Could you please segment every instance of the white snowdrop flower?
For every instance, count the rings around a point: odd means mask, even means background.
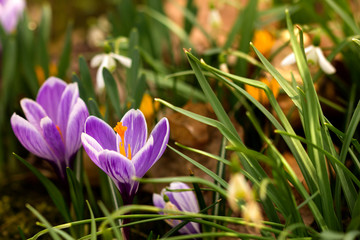
[[[97,72],[96,79],[96,90],[101,91],[105,86],[103,75],[102,73],[104,68],[106,68],[111,72],[115,71],[116,65],[116,60],[126,67],[129,68],[131,67],[132,61],[130,58],[111,52],[109,53],[104,53],[96,55],[93,57],[90,63],[90,66],[94,68],[99,67]]]
[[[211,8],[208,19],[208,21],[210,25],[213,29],[216,29],[220,27],[222,23],[222,21],[221,16],[219,12],[216,8],[212,7],[214,8]]]
[[[304,49],[307,59],[308,62],[312,64],[319,64],[320,68],[327,74],[333,74],[337,71],[336,70],[332,65],[325,57],[320,47],[312,45],[311,45]],[[281,65],[281,66],[285,66],[290,65],[296,62],[295,55],[293,52],[286,57],[282,60]]]

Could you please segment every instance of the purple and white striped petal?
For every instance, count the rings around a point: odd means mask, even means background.
[[[136,169],[136,173],[137,177],[143,177],[145,174],[161,156],[165,150],[169,139],[169,124],[167,119],[163,118],[155,127],[152,132],[147,142],[143,148],[134,156],[133,161]]]
[[[108,174],[113,180],[118,188],[123,197],[124,204],[131,204],[133,197],[136,192],[138,187],[138,183],[133,180],[132,177],[135,176],[135,170],[134,166],[131,161],[119,153],[114,151],[105,150],[100,153],[98,157],[100,166],[102,170]]]
[[[155,194],[154,192],[153,197],[153,205],[159,208],[164,209],[165,206],[165,202],[162,195],[159,194]]]
[[[154,148],[154,139],[151,137],[150,137],[145,145],[140,150],[135,156],[134,155],[131,161],[132,161],[135,167],[136,171],[136,176],[140,178],[142,178],[145,174],[152,166],[155,162],[156,161],[150,161],[149,155],[150,157],[152,153]]]
[[[44,138],[48,145],[52,150],[56,157],[56,160],[59,161],[63,160],[65,157],[65,146],[60,133],[56,126],[49,117],[44,117],[40,122],[41,129],[43,130],[43,134]]]
[[[65,140],[67,137],[67,127],[69,118],[71,111],[71,110],[76,103],[79,97],[79,92],[77,83],[71,83],[73,84],[68,84],[63,93],[60,100],[58,107],[57,124],[60,128],[61,132]]]
[[[66,162],[70,160],[80,147],[81,145],[81,133],[83,132],[84,128],[84,124],[89,114],[86,106],[83,100],[79,98],[78,98],[76,103],[71,111],[68,121],[67,127],[66,131],[67,133],[65,141],[66,145],[66,151],[65,156]],[[67,162],[67,165],[71,163]]]
[[[57,120],[58,110],[57,106],[59,105],[61,97],[67,85],[65,82],[58,78],[54,77],[49,77],[41,87],[39,90],[36,100],[43,108],[48,116],[57,124]]]
[[[125,133],[125,143],[126,145],[130,144],[131,148],[132,156],[136,155],[137,152],[145,145],[147,137],[147,126],[145,118],[143,114],[140,110],[137,110],[131,109],[124,115],[121,121],[123,125],[127,127],[127,129]],[[119,137],[118,135],[117,133],[117,137]],[[127,152],[127,148],[125,148],[126,150]]]
[[[105,149],[116,151],[117,150],[116,141],[116,136],[114,131],[107,123],[102,120],[98,118],[93,116],[89,116],[86,121],[85,123],[84,132],[95,139],[101,146],[104,150]]]
[[[193,212],[197,213],[199,210],[197,199],[192,191],[172,192],[169,191],[165,193],[169,198],[169,199],[173,204],[177,206],[177,207],[180,211]],[[173,182],[172,184],[171,182],[169,189],[173,190],[190,189],[190,187],[184,183],[180,182]]]
[[[152,137],[154,140],[154,147],[150,160],[155,162],[161,157],[165,150],[169,139],[170,131],[169,123],[167,118],[162,118],[157,124],[153,130],[150,135],[150,139]]]
[[[56,157],[52,151],[39,131],[31,124],[28,121],[14,113],[11,118],[11,123],[14,133],[23,146],[30,152],[40,157],[53,161],[55,161]]]
[[[180,211],[198,213],[199,211],[198,203],[194,193],[192,191],[174,192],[167,191],[165,194],[169,197],[170,202],[174,204]],[[180,233],[185,234],[192,234],[199,233],[201,232],[199,223],[189,222],[191,223],[186,224],[183,228],[179,230]],[[190,189],[185,183],[179,182],[173,182],[172,184],[171,182],[169,189],[175,190],[178,189]]]
[[[81,140],[84,148],[90,159],[100,168],[101,168],[101,163],[100,165],[98,157],[100,153],[101,152],[104,150],[100,144],[91,136],[85,133],[82,133],[81,136]]]
[[[40,131],[40,123],[41,119],[47,116],[45,111],[40,104],[39,104],[33,100],[26,98],[25,98],[20,101],[20,104],[25,115],[28,121],[33,125]]]

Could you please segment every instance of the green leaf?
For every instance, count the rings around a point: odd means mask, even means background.
[[[118,92],[118,88],[114,78],[108,69],[104,68],[102,73],[103,75],[106,88],[106,91],[109,97],[111,103],[119,119],[121,119],[122,115],[121,109],[120,106],[120,100]]]
[[[227,189],[228,185],[227,182],[218,176],[213,172],[201,164],[192,159],[174,148],[168,145],[168,149],[169,148],[175,152],[179,155],[184,158],[195,166],[202,170],[203,172],[207,174],[219,183],[223,188]]]
[[[71,199],[73,204],[77,219],[83,219],[84,217],[84,212],[85,202],[82,188],[80,184],[76,178],[74,173],[73,172],[70,168],[67,168],[66,170],[68,182],[69,184],[69,188]]]
[[[61,240],[60,236],[58,234],[47,220],[34,208],[29,204],[26,204],[26,207],[42,222],[48,230],[50,235],[51,236],[53,240]],[[70,236],[66,239],[73,239]]]
[[[103,119],[102,113],[101,115],[97,102],[94,99],[90,98],[87,103],[90,115],[93,115],[101,119]]]
[[[86,202],[87,204],[89,209],[91,220],[91,240],[95,240],[97,239],[96,228],[96,224],[93,212],[91,208],[91,206],[89,202],[87,200]]]
[[[28,168],[32,171],[44,186],[46,189],[49,195],[53,201],[58,210],[59,210],[65,221],[71,221],[71,218],[67,206],[63,197],[63,195],[53,183],[48,179],[38,170],[21,157],[14,153],[13,154],[14,156]]]
[[[71,40],[72,28],[72,24],[70,23],[67,28],[65,40],[63,50],[61,54],[60,59],[58,65],[58,72],[57,76],[62,79],[63,79],[66,77],[66,73],[69,67],[71,59]]]
[[[91,76],[87,63],[83,56],[80,56],[79,59],[79,63],[80,79],[85,90],[84,99],[92,98],[95,99],[95,93]]]

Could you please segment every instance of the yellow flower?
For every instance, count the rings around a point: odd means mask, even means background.
[[[140,106],[140,110],[144,115],[148,124],[151,123],[154,117],[155,112],[159,109],[160,105],[160,103],[158,102],[154,102],[152,97],[148,94],[146,92],[143,96]]]
[[[269,53],[273,46],[275,42],[275,40],[271,33],[269,31],[265,30],[258,30],[254,32],[253,42],[254,46],[264,55],[266,56]]]
[[[264,90],[248,85],[245,85],[245,90],[253,97],[259,102],[264,105],[270,104],[268,98],[265,93]],[[260,81],[266,84],[270,89],[273,93],[275,98],[277,98],[278,94],[279,94],[280,86],[276,80],[274,79],[268,80],[270,79],[264,78],[260,78],[259,82]]]
[[[36,65],[35,67],[35,71],[39,85],[40,86],[45,82],[46,78],[45,73],[43,69],[40,65]],[[55,63],[51,62],[49,65],[49,76],[56,76],[57,74],[57,67]]]

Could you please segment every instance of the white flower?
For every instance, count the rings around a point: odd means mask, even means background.
[[[239,211],[239,207],[238,202],[244,199],[247,203],[248,202],[254,201],[253,197],[253,193],[251,188],[244,176],[245,175],[239,174],[241,173],[237,173],[233,175],[232,175],[229,182],[228,193],[228,201],[230,206],[235,212]]]
[[[221,16],[219,12],[216,8],[212,8],[210,11],[208,19],[208,21],[211,27],[215,29],[219,28],[222,23],[222,21]]]
[[[321,69],[327,74],[333,74],[337,71],[325,57],[320,47],[319,47],[311,45],[304,49],[307,59],[308,62],[314,64],[319,64]],[[295,56],[293,52],[291,54],[284,58],[281,63],[281,66],[285,66],[290,65],[296,62]]]
[[[106,68],[111,72],[115,70],[116,66],[116,60],[126,67],[130,69],[132,61],[130,58],[110,52],[111,53],[106,53],[95,55],[92,59],[90,63],[91,67],[97,67],[99,66],[96,77],[96,82],[97,90],[100,91],[104,89],[105,85],[103,75],[102,73],[104,68]]]

